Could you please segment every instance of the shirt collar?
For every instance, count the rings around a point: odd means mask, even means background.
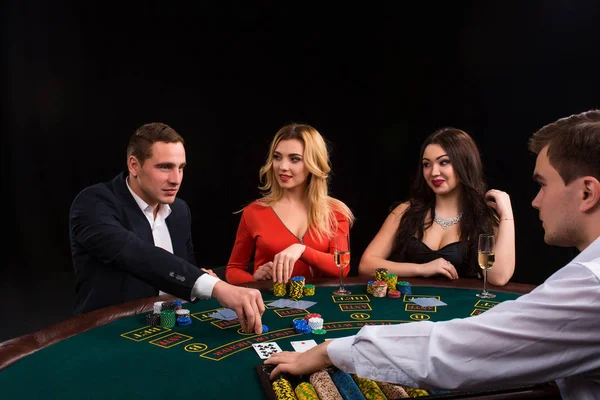
[[[144,213],[152,213],[153,210],[151,206],[149,205],[140,197],[132,190],[128,182],[129,180],[129,175],[126,179],[126,184],[129,191],[140,208]],[[168,204],[160,204],[159,210],[157,216],[159,216],[163,219],[165,219],[169,216],[172,211]]]

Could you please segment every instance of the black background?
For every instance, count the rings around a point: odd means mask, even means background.
[[[517,267],[512,281],[539,284],[574,255],[576,251],[546,246],[537,213],[530,204],[538,189],[531,179],[535,158],[527,149],[527,140],[534,131],[558,118],[600,106],[599,8],[596,1],[568,1],[338,2],[87,2],[5,1],[2,16],[2,176],[6,220],[1,290],[4,296],[0,340],[26,333],[70,316],[74,286],[68,239],[68,210],[75,195],[87,185],[111,179],[125,167],[125,150],[130,135],[143,123],[158,121],[169,124],[185,138],[188,165],[180,195],[192,208],[194,243],[201,266],[220,267],[227,262],[240,217],[232,213],[258,196],[258,171],[265,158],[270,139],[281,126],[290,122],[309,123],[331,143],[333,171],[331,194],[347,203],[358,217],[352,234],[354,272],[362,252],[383,222],[392,203],[406,199],[423,139],[438,127],[453,126],[470,132],[480,147],[489,186],[510,193],[516,220]]]

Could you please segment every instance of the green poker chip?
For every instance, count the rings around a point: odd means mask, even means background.
[[[312,333],[318,335],[323,335],[327,332],[326,331],[325,329],[315,329],[317,330],[312,330]]]

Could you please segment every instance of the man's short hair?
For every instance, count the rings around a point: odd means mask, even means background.
[[[582,176],[592,176],[600,180],[600,110],[596,109],[584,112],[560,119],[543,127],[533,134],[529,142],[529,149],[538,155],[544,147],[548,146],[547,150],[549,162],[559,173],[565,185]]]
[[[183,139],[173,128],[163,123],[156,122],[145,124],[139,127],[130,138],[127,150],[127,157],[134,155],[143,166],[145,160],[152,157],[151,147],[155,142],[174,143],[179,142],[185,144]]]

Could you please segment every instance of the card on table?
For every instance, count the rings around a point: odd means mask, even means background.
[[[237,318],[237,317],[236,313],[232,310],[228,308],[223,309],[219,310],[218,311],[210,315],[210,317],[222,320],[232,320]]]
[[[298,352],[304,352],[317,345],[316,341],[314,340],[304,340],[302,341],[292,341],[291,344],[295,351]]]
[[[415,298],[411,301],[423,307],[438,306],[443,306],[447,305],[447,304],[440,300],[433,298]]]
[[[282,350],[276,342],[266,342],[262,343],[257,343],[251,344],[261,359],[268,359],[271,354],[281,352]]]

